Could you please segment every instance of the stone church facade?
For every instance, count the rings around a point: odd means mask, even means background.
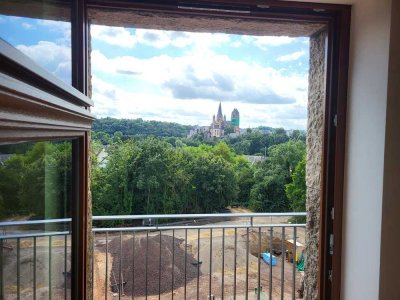
[[[233,134],[236,135],[240,134],[239,119],[239,111],[235,108],[232,112],[231,117],[231,121],[226,121],[226,115],[223,115],[221,101],[219,104],[217,115],[213,115],[212,122],[210,126],[197,126],[191,129],[186,137],[190,138],[197,134],[202,134],[206,138],[220,138],[225,136],[225,130],[228,125],[231,125],[233,128]]]

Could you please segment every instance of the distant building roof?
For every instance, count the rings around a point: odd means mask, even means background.
[[[258,162],[261,162],[265,160],[265,157],[264,156],[252,155],[244,155],[244,156],[252,165]]]
[[[11,154],[0,154],[0,163],[4,162],[5,161],[11,156],[13,155]]]

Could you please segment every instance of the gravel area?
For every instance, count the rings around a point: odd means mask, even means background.
[[[135,237],[135,242],[132,238],[122,239],[122,245],[121,268],[123,280],[125,283],[123,290],[124,294],[128,295],[141,296],[146,294],[153,295],[170,291],[181,287],[185,285],[185,245],[184,240],[167,235],[161,235],[161,263],[160,260],[160,234],[155,235],[149,235],[148,239],[143,235]],[[108,249],[113,258],[110,281],[112,285],[119,281],[120,253],[120,238],[116,237],[111,240]],[[188,282],[197,277],[197,260],[187,250],[186,261],[186,281]],[[134,275],[134,288],[131,280]],[[147,271],[147,286],[146,283],[146,269]],[[132,271],[134,265],[134,274],[132,275]],[[133,244],[135,245],[135,250],[133,251]],[[172,273],[174,282],[172,284]],[[103,252],[106,247],[102,247]],[[174,264],[174,270],[171,269]]]

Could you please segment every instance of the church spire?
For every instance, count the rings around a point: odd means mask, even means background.
[[[222,119],[223,118],[221,104],[221,100],[219,106],[218,110],[217,119]]]

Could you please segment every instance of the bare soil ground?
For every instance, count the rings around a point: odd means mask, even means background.
[[[42,238],[37,238],[36,247],[36,261],[34,265],[34,251],[32,238],[25,238],[20,240],[19,279],[20,293],[21,299],[33,299],[33,285],[34,271],[36,267],[36,299],[48,299],[50,291],[48,287],[50,281],[52,286],[51,293],[53,299],[64,299],[64,275],[65,267],[64,263],[65,251],[65,242],[64,237],[53,237],[51,243],[51,256],[49,251],[50,247],[49,240],[46,236]],[[4,278],[5,300],[17,299],[18,276],[17,259],[18,248],[16,240],[7,240],[6,246],[3,250],[3,260],[4,264],[3,273]],[[68,238],[67,243],[67,261],[66,270],[70,271],[70,241]],[[66,291],[68,297],[70,290],[70,279],[67,275],[67,286]]]
[[[270,267],[258,257],[258,238],[259,234],[258,229],[249,230],[249,255],[246,251],[247,239],[247,229],[238,229],[236,237],[236,290],[234,290],[235,264],[235,229],[225,229],[224,236],[224,252],[222,245],[223,229],[213,229],[211,243],[210,238],[211,233],[209,229],[202,229],[199,236],[197,230],[187,230],[187,242],[185,242],[185,230],[175,230],[173,239],[171,231],[163,231],[161,238],[161,272],[159,272],[160,256],[160,237],[159,232],[151,232],[146,246],[146,233],[136,233],[135,238],[135,254],[132,250],[132,234],[123,234],[121,263],[122,267],[122,276],[126,282],[123,299],[131,299],[132,291],[132,268],[135,263],[135,274],[134,295],[135,299],[145,299],[146,285],[146,275],[148,299],[157,299],[160,292],[160,299],[171,299],[171,291],[176,299],[183,299],[186,291],[186,299],[207,299],[210,289],[210,272],[211,274],[211,293],[218,299],[232,299],[235,292],[238,300],[244,297],[247,292],[250,299],[257,299],[255,290],[258,286],[258,274],[260,274],[260,286],[263,292],[261,299],[268,299],[270,279],[272,274],[272,299],[280,299],[281,294],[282,264],[284,265],[284,299],[292,299],[293,284],[293,264],[283,260],[281,256],[277,257],[277,266]],[[109,257],[113,257],[112,270],[116,279],[109,278],[109,286],[118,281],[120,249],[120,239],[119,234],[114,236],[110,235],[109,250]],[[96,238],[96,255],[104,255],[105,243],[104,235],[98,234]],[[265,228],[260,231],[262,253],[269,244],[269,238],[270,232]],[[96,299],[104,299],[104,284],[95,284],[95,291]],[[296,271],[295,280],[295,290],[299,289],[301,282],[301,273]],[[172,252],[174,248],[174,285],[172,285]],[[184,276],[185,264],[185,248],[186,246],[186,269],[187,273],[185,290],[185,280]],[[105,278],[104,267],[97,270],[103,270],[99,276]],[[273,236],[281,236],[281,231],[276,231]],[[290,238],[291,230],[286,230],[287,238]],[[196,262],[201,262],[198,274]],[[108,289],[109,297],[113,296],[112,290]],[[304,232],[298,231],[298,235],[304,236]],[[248,271],[246,271],[247,259],[249,263]],[[238,223],[234,220],[225,223]],[[147,258],[147,276],[146,273],[146,256]],[[97,285],[101,291],[97,292]],[[199,246],[200,255],[197,255]],[[246,272],[248,276],[246,285]]]
[[[284,299],[292,299],[293,264],[283,260],[281,256],[277,257],[277,265],[270,269],[269,265],[258,259],[259,245],[258,236],[261,235],[261,253],[270,245],[268,228],[262,228],[260,232],[256,229],[250,229],[248,238],[246,229],[237,229],[236,234],[236,252],[235,248],[235,229],[224,229],[224,247],[222,247],[223,229],[213,229],[212,237],[209,229],[187,231],[187,242],[184,230],[162,230],[160,255],[160,232],[151,232],[147,241],[145,232],[136,233],[134,243],[132,233],[123,233],[121,261],[119,234],[109,234],[109,244],[108,263],[106,268],[105,235],[96,233],[95,240],[94,273],[94,286],[93,293],[94,299],[104,299],[106,287],[108,291],[108,299],[113,299],[112,285],[119,281],[119,266],[121,262],[123,280],[126,281],[123,299],[131,299],[133,294],[135,299],[143,299],[147,288],[148,299],[159,299],[171,299],[172,293],[175,299],[183,299],[186,292],[186,299],[208,299],[211,279],[211,293],[218,299],[233,299],[234,292],[238,299],[244,299],[247,292],[249,299],[258,299],[254,289],[258,287],[258,273],[263,293],[261,299],[268,299],[270,279],[272,270],[272,299],[281,299],[282,264],[284,268]],[[64,298],[64,237],[53,237],[51,244],[51,260],[49,260],[49,238],[37,238],[36,249],[36,287],[37,299],[47,299],[49,291],[48,284],[51,279],[53,299]],[[33,289],[33,273],[34,263],[33,238],[20,240],[20,293],[22,299],[32,298]],[[17,245],[15,240],[10,240],[3,250],[5,299],[16,299],[17,289]],[[253,224],[281,224],[289,222],[287,218],[276,217],[253,218]],[[293,239],[294,228],[285,228],[285,236],[282,236],[282,230],[279,226],[273,230],[273,239]],[[248,224],[249,219],[230,219],[215,224],[233,225]],[[70,239],[67,243],[67,271],[70,271]],[[304,229],[298,229],[296,235],[299,241],[304,244]],[[301,273],[296,271],[295,282],[296,290],[300,287]],[[244,209],[238,208],[231,212],[249,212]],[[69,293],[70,282],[67,278],[67,293]],[[247,255],[247,237],[249,241],[249,250]],[[198,273],[197,262],[201,262]],[[172,285],[172,273],[174,273],[174,282]],[[246,265],[247,260],[249,268],[246,272]],[[235,287],[235,269],[236,271],[236,290]],[[131,274],[134,267],[136,274]],[[146,272],[146,256],[147,258],[147,275]],[[234,263],[236,258],[236,269]]]

